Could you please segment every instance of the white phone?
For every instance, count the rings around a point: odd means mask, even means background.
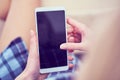
[[[61,50],[60,48],[60,44],[65,43],[67,40],[66,35],[67,37],[66,29],[66,25],[65,12],[65,8],[63,7],[40,7],[42,8],[37,8],[35,9],[36,25],[36,29],[38,36],[38,43],[40,63],[40,73],[46,73],[62,71],[68,70],[68,61],[67,56],[68,51],[66,50]]]

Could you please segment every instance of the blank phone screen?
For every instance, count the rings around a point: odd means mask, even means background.
[[[60,49],[60,45],[61,43],[65,43],[66,41],[66,34],[65,19],[65,14],[64,10],[59,10],[61,11],[49,11],[39,12],[35,13],[37,14],[37,27],[39,46],[40,62],[40,67],[41,69],[48,68],[53,68],[58,67],[67,66],[67,52],[66,50],[62,50]]]

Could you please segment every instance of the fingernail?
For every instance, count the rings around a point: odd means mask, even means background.
[[[65,49],[66,48],[65,44],[61,44],[60,47],[60,49]]]

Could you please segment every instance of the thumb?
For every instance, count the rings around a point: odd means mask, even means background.
[[[60,45],[60,49],[71,50],[84,50],[84,44],[82,43],[64,43]]]
[[[34,32],[32,31],[31,32],[30,46],[30,51],[28,57],[27,64],[25,70],[14,80],[36,80],[37,77],[38,79],[39,73],[39,57],[37,47],[37,38]]]
[[[30,43],[30,50],[27,63],[27,69],[28,71],[37,72],[38,71],[39,73],[39,57],[37,45],[37,38],[35,33],[31,30],[30,35],[31,33],[30,38],[31,36]]]

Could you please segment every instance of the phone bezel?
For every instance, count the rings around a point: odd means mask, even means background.
[[[65,13],[65,8],[64,7],[41,7],[41,8],[37,8],[35,9],[36,33],[37,33],[37,37],[38,37],[37,18],[36,16],[38,15],[36,14],[37,12],[45,12],[45,11],[60,11],[60,10],[64,10],[64,13]],[[40,69],[40,73],[50,73],[51,72],[65,71],[65,70],[68,70],[68,59],[67,59],[67,65],[66,66],[56,67],[55,68],[45,68],[45,69]],[[66,30],[67,28],[66,28],[66,19],[65,19],[66,42],[67,42],[67,31]],[[38,52],[39,52],[39,46],[38,46]],[[67,55],[68,55],[68,51],[67,51]],[[39,40],[38,43],[39,43]],[[39,54],[40,54],[40,53]],[[67,57],[68,58],[68,57]]]

